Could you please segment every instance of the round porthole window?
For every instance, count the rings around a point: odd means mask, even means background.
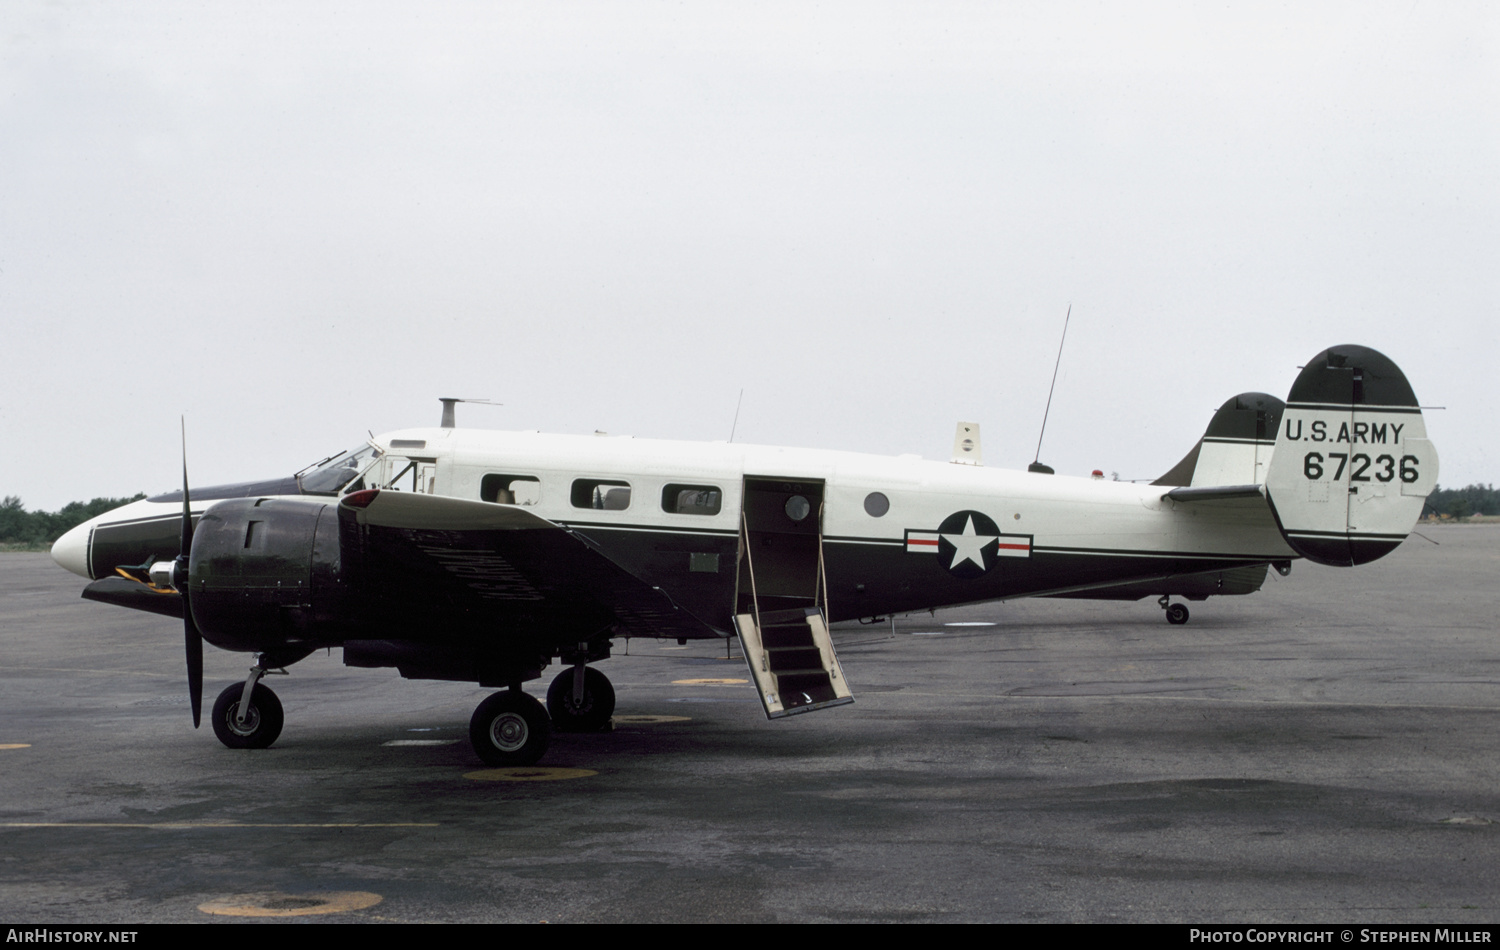
[[[890,502],[886,495],[878,491],[869,493],[864,500],[864,509],[869,516],[878,518],[887,514],[890,508]]]
[[[811,507],[807,498],[800,495],[794,495],[787,500],[784,510],[791,521],[798,522],[804,520],[810,513]]]

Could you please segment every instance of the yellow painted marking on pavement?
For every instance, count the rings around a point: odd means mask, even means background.
[[[689,685],[693,686],[702,685],[741,685],[749,683],[747,679],[739,678],[696,678],[692,679],[676,680],[672,681],[672,685]]]
[[[691,721],[691,717],[666,715],[615,715],[612,720],[617,724],[637,724],[646,725],[673,722],[680,722]]]
[[[369,892],[350,891],[346,892],[330,892],[296,895],[273,892],[222,897],[200,904],[197,909],[208,914],[247,917],[288,917],[308,915],[353,912],[371,907],[381,902],[383,896]]]
[[[375,822],[313,823],[259,823],[202,821],[192,822],[0,822],[1,828],[104,828],[170,830],[229,829],[319,828],[396,828],[439,827],[438,822],[397,822],[379,823]]]
[[[52,672],[85,675],[117,676],[128,675],[168,679],[176,677],[177,673],[164,673],[134,670],[117,670],[81,668],[33,667],[0,667],[0,674],[23,672]]]
[[[0,750],[11,750],[29,748],[31,747],[29,743],[0,743]]]
[[[481,781],[551,781],[581,778],[597,775],[597,771],[578,768],[552,767],[513,767],[481,770],[463,774],[465,778]]]

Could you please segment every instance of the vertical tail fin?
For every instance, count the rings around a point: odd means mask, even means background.
[[[1279,426],[1285,407],[1281,400],[1265,393],[1247,392],[1230,398],[1216,411],[1199,443],[1171,470],[1152,483],[1159,485],[1204,487],[1208,486],[1261,484],[1266,481]]]
[[[1426,433],[1421,410],[1407,379],[1393,361],[1371,348],[1345,344],[1327,349],[1308,363],[1291,388],[1266,483],[1266,492],[1286,542],[1301,555],[1319,563],[1342,566],[1366,563],[1389,553],[1409,534],[1438,478],[1438,456]]]

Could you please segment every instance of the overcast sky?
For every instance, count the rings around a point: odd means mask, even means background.
[[[552,2],[522,3],[106,3],[6,0],[0,15],[0,489],[46,511],[76,499],[173,489],[179,478],[178,415],[186,415],[195,484],[280,476],[377,432],[438,422],[438,395],[486,397],[503,407],[460,406],[461,425],[699,440],[728,438],[742,387],[737,441],[948,458],[956,420],[980,422],[987,465],[1023,468],[1032,459],[1065,311],[1073,313],[1042,457],[1062,473],[1154,478],[1182,457],[1224,399],[1250,389],[1284,397],[1301,364],[1332,343],[1364,343],[1397,360],[1424,404],[1447,486],[1500,480],[1494,416],[1500,262],[1500,10],[1494,3],[1366,2],[1343,4]]]

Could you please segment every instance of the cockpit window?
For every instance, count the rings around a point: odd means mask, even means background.
[[[366,443],[309,466],[296,476],[301,491],[306,494],[336,495],[364,472],[374,460],[382,456],[382,449],[370,443]]]

